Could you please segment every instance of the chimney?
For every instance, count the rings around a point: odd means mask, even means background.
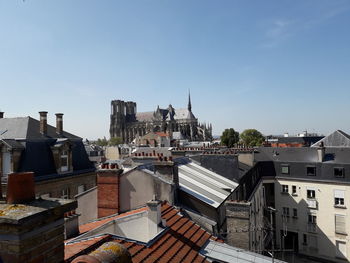
[[[105,169],[97,171],[97,183],[98,189],[97,187],[98,211],[98,218],[99,218],[119,213],[120,208],[119,201],[120,174],[121,175],[123,171],[122,169],[110,169]]]
[[[149,238],[151,238],[155,236],[158,232],[158,229],[161,222],[161,202],[157,200],[153,200],[155,199],[155,195],[153,198],[154,199],[147,202],[147,205],[149,209],[148,214],[148,226]]]
[[[60,199],[55,198],[39,199],[35,200],[34,177],[33,173],[14,173],[9,175],[8,182],[8,203],[0,202],[0,247],[5,249],[0,249],[0,261],[6,263],[35,262],[64,262],[64,233],[65,229],[64,220],[64,214],[69,211],[74,210],[77,206],[77,202],[72,200]]]
[[[40,133],[43,135],[47,135],[47,112],[45,111],[41,111],[40,113],[39,111],[40,117]]]
[[[58,113],[54,114],[56,115],[56,133],[59,135],[63,135],[63,113]]]
[[[175,165],[173,161],[170,161],[170,156],[169,158],[169,162],[167,157],[164,157],[164,162],[162,157],[159,157],[158,161],[156,161],[153,163],[154,167],[154,172],[159,174],[162,177],[168,180],[171,180],[178,188],[179,182],[178,171],[178,167]]]
[[[0,119],[4,118],[4,112],[0,112]]]
[[[317,149],[318,156],[318,160],[319,162],[323,162],[325,157],[325,149],[324,144],[325,143],[321,142],[319,147]]]
[[[7,192],[7,203],[9,204],[13,204],[26,203],[34,200],[35,198],[35,192],[34,173],[32,172],[25,172],[23,173],[12,173],[8,175]]]

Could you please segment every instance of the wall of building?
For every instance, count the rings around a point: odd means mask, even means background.
[[[346,184],[333,183],[309,182],[299,180],[277,179],[275,185],[275,199],[277,212],[276,217],[276,236],[277,245],[282,246],[282,238],[285,232],[280,233],[283,230],[298,233],[298,242],[299,252],[311,256],[319,257],[337,262],[344,262],[344,258],[350,259],[350,247],[349,238],[350,228],[348,207],[350,207],[350,186]],[[335,215],[345,215],[345,222],[346,234],[339,234],[335,232]],[[343,208],[334,207],[334,190],[343,190],[345,195]],[[307,199],[307,189],[315,190],[315,199]],[[316,224],[308,224],[308,218],[310,214],[316,216]],[[288,185],[289,193],[283,193],[282,191],[282,185]],[[344,250],[343,255],[337,251],[337,246],[344,246]],[[289,208],[289,216],[283,216],[283,208]],[[292,194],[292,185],[296,186],[296,193]],[[297,216],[293,216],[293,208],[297,208]],[[306,236],[306,244],[304,241],[304,233]]]
[[[82,174],[69,176],[61,178],[52,179],[39,182],[36,182],[36,186],[35,190],[37,196],[45,195],[46,196],[58,198],[66,198],[73,199],[78,193],[78,188],[83,185],[85,190],[92,188],[96,186],[96,172],[91,172],[89,173],[84,173]],[[63,191],[68,191],[68,196],[64,197]]]
[[[78,206],[76,210],[76,214],[80,214],[79,219],[79,225],[81,225],[98,218],[98,214],[97,193],[97,187],[94,187],[82,193],[75,196],[76,201],[77,199]]]
[[[174,185],[166,182],[156,177],[141,170],[136,169],[124,174],[120,178],[120,211],[123,212],[143,206],[147,203],[146,202],[153,199],[153,195],[155,195],[157,200],[167,200],[170,204],[174,204]]]

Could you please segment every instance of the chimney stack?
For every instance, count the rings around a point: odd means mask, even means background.
[[[58,113],[54,114],[56,115],[56,133],[59,135],[63,135],[63,113]]]
[[[7,192],[7,203],[10,204],[26,203],[34,200],[35,198],[35,192],[34,173],[32,172],[25,172],[21,173],[13,173],[8,175]]]
[[[323,162],[325,157],[325,149],[324,144],[325,143],[321,142],[319,147],[317,149],[318,156],[318,160],[319,162]]]
[[[40,113],[39,111],[40,117],[40,133],[43,135],[47,135],[47,112],[45,111],[41,111]]]
[[[158,228],[161,222],[161,202],[157,200],[154,200],[155,198],[154,196],[153,200],[151,200],[147,202],[147,205],[149,209],[148,214],[148,224],[149,236],[150,238],[155,236],[156,233],[158,233]]]
[[[0,119],[4,118],[4,112],[0,112]]]

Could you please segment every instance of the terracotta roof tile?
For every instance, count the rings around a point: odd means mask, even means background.
[[[143,262],[147,263],[156,262],[208,262],[203,256],[199,254],[199,251],[208,239],[215,239],[217,238],[212,236],[189,219],[180,215],[179,211],[167,203],[162,203],[162,218],[166,219],[169,230],[165,233],[149,247],[136,243],[119,239],[115,239],[115,237],[107,236],[110,238],[126,247],[132,256],[133,263]],[[66,262],[70,262],[73,258],[72,255],[79,253],[83,251],[87,253],[95,249],[97,242],[100,246],[101,239],[95,239],[71,244],[66,246]],[[98,221],[90,223],[80,227],[82,233],[95,228],[114,219],[138,212],[144,211],[148,208],[144,207],[133,211]]]

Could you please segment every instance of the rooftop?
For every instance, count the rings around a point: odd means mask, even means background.
[[[109,241],[117,242],[123,245],[127,248],[131,255],[133,263],[144,262],[209,262],[199,252],[202,246],[210,239],[218,241],[218,240],[188,218],[183,216],[179,210],[171,206],[167,203],[163,203],[161,209],[161,217],[166,220],[166,224],[167,228],[164,233],[157,238],[154,242],[147,245],[141,242],[107,234],[107,235],[94,236],[76,241],[73,240],[66,242],[65,251],[65,258],[66,262],[71,262],[76,256],[88,253],[103,243]],[[120,218],[138,213],[141,211],[147,211],[146,207],[118,215],[93,222],[82,226],[80,231],[87,231],[106,223],[113,221],[116,217]]]

